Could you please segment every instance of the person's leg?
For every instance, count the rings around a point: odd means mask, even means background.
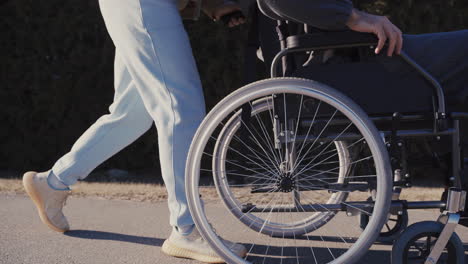
[[[51,171],[41,173],[31,172],[24,173],[23,181],[24,187],[36,206],[41,220],[52,229],[59,232],[63,232],[69,230],[69,224],[63,213],[62,209],[69,193],[66,185],[71,185],[79,179],[85,178],[91,170],[108,158],[132,142],[151,127],[153,121],[147,112],[131,78],[117,51],[115,65],[115,93],[114,102],[110,107],[110,114],[103,116],[85,132],[75,144],[70,152],[56,162]]]
[[[154,120],[158,131],[158,139],[162,174],[168,193],[168,201],[170,212],[170,224],[177,227],[192,226],[193,222],[188,207],[185,192],[185,165],[187,153],[194,134],[205,114],[205,105],[201,84],[189,41],[174,1],[166,0],[100,0],[100,6],[107,28],[116,48],[120,50],[124,61],[143,101],[146,108]]]
[[[162,174],[168,193],[168,202],[170,213],[170,224],[174,227],[170,237],[166,239],[162,247],[164,253],[172,256],[195,259],[211,263],[224,263],[223,259],[217,255],[207,242],[203,240],[196,229],[189,211],[185,191],[185,165],[188,152],[193,136],[205,114],[205,106],[201,84],[189,41],[181,20],[175,1],[171,0],[100,0],[101,10],[110,35],[118,49],[122,50],[123,58],[148,111],[155,121],[158,132],[158,139]],[[225,241],[233,251],[243,257],[247,252],[244,246]]]
[[[153,120],[146,110],[141,97],[135,87],[135,83],[132,79],[122,60],[119,50],[117,48],[115,59],[115,90],[114,101],[109,108],[110,113],[99,118],[76,142],[73,146],[70,152],[65,155],[56,162],[52,169],[53,174],[62,182],[67,185],[73,185],[78,179],[83,179],[94,169],[103,162],[133,142],[148,130],[152,126]]]
[[[438,33],[415,35],[404,35],[404,43],[403,50],[419,64],[429,72],[441,83],[446,95],[448,109],[453,109],[457,104],[464,103],[468,95],[468,30],[459,31]]]
[[[446,97],[447,108],[452,111],[467,111],[468,87],[468,30],[430,34],[414,35],[406,35],[404,39],[404,50],[417,62],[438,79],[444,89]],[[461,120],[461,135],[462,147],[463,149],[468,141],[467,123]],[[460,224],[468,227],[468,204],[461,214]],[[465,169],[462,173],[462,187],[468,190],[468,174]],[[449,165],[451,161],[451,153],[447,153],[448,159]]]

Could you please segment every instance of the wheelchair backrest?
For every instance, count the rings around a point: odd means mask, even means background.
[[[285,20],[280,16],[273,10],[272,10],[264,0],[257,0],[257,3],[260,11],[265,15],[270,18],[274,20]]]

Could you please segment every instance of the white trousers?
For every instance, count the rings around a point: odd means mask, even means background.
[[[134,141],[149,129],[154,121],[157,127],[159,152],[162,174],[168,193],[168,201],[171,225],[180,227],[194,224],[188,209],[185,191],[185,164],[188,150],[195,131],[205,115],[205,106],[201,84],[189,41],[178,11],[175,0],[100,0],[100,7],[109,33],[116,47],[115,68],[115,94],[114,101],[109,109],[110,113],[101,117],[81,136],[68,153],[57,161],[52,170],[63,183],[71,185],[84,178],[101,163]]]

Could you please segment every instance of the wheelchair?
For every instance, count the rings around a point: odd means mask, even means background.
[[[275,57],[271,66],[271,78],[249,84],[235,91],[218,103],[205,118],[193,139],[186,165],[186,187],[189,206],[198,229],[214,250],[229,263],[374,263],[383,261],[379,252],[384,245],[375,242],[392,242],[391,263],[465,263],[463,244],[455,231],[465,207],[466,192],[463,188],[463,157],[460,144],[460,122],[468,117],[468,113],[451,111],[446,106],[444,91],[438,81],[404,52],[397,58],[381,58],[371,52],[378,40],[372,35],[353,32],[307,32],[299,34],[290,34],[287,23],[274,15],[262,10],[278,21],[278,32],[282,50]],[[411,187],[412,177],[408,169],[406,143],[408,139],[422,137],[438,139],[447,137],[451,143],[451,169],[442,199],[437,201],[408,201],[399,199],[402,189]],[[343,59],[335,63],[313,63],[305,67],[294,67],[292,62],[297,54],[325,54],[331,50],[344,53]],[[408,209],[440,209],[441,213],[437,221],[419,222],[408,227]],[[246,244],[247,256],[242,258],[232,253],[224,238]],[[406,69],[403,74],[387,64],[387,60],[399,60]],[[410,85],[421,99],[416,102],[407,98],[405,91]],[[381,81],[379,89],[363,73]],[[212,183],[203,179],[212,178]]]

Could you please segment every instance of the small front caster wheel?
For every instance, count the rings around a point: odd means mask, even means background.
[[[424,221],[409,226],[403,234],[396,240],[392,250],[392,264],[424,264],[431,251],[444,227],[444,225],[438,222],[428,221]],[[464,247],[462,242],[457,234],[453,233],[450,239],[437,263],[438,264],[464,264],[465,260]]]

